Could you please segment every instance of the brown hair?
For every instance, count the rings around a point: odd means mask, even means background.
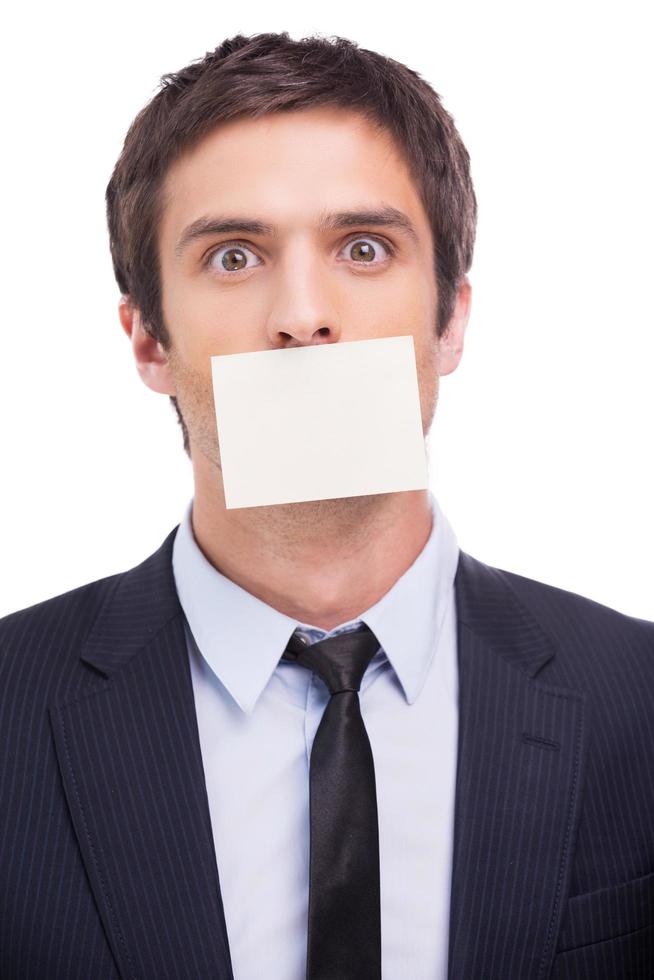
[[[434,90],[415,70],[342,37],[293,39],[285,32],[233,37],[179,71],[161,76],[159,91],[132,121],[106,191],[107,218],[113,267],[120,290],[140,312],[145,327],[167,350],[171,341],[163,321],[157,240],[162,211],[161,186],[171,163],[222,122],[245,116],[256,117],[275,112],[326,105],[358,110],[375,125],[391,133],[409,165],[431,226],[434,244],[435,272],[439,293],[436,333],[442,337],[452,316],[458,285],[472,263],[477,211],[468,155],[452,119]],[[171,396],[184,436],[184,448],[190,456],[188,433],[175,398]]]

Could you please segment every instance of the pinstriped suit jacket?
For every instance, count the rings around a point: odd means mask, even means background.
[[[100,580],[0,619],[0,980],[87,980],[201,978],[229,979],[232,974],[183,629],[183,618],[170,565],[175,528],[155,553],[132,570]],[[580,596],[486,565],[461,551],[456,578],[460,702],[449,964],[449,980],[650,979],[654,976],[654,623],[629,617]]]

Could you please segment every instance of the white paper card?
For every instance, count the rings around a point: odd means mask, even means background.
[[[323,344],[211,357],[214,400],[226,504],[227,509],[421,489],[429,487],[413,337],[407,335],[379,339]]]

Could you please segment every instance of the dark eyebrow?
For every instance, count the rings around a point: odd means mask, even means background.
[[[419,238],[408,216],[398,209],[389,206],[380,209],[352,210],[321,214],[318,224],[318,231],[337,230],[341,228],[360,226],[378,227],[382,226],[398,228],[406,233],[415,244],[419,244]],[[205,216],[194,221],[184,229],[174,248],[174,254],[179,258],[185,250],[193,241],[213,235],[242,233],[273,237],[276,232],[275,227],[262,221],[241,217]]]
[[[227,234],[244,233],[265,236],[274,236],[274,227],[260,221],[243,218],[202,217],[196,220],[186,227],[175,245],[174,253],[178,258],[192,242],[201,238],[219,234]]]
[[[378,209],[351,210],[340,212],[322,214],[317,227],[320,231],[331,230],[348,227],[361,226],[384,226],[397,228],[408,234],[415,244],[419,245],[419,238],[408,216],[403,212],[391,206]]]

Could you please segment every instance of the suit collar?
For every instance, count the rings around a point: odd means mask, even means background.
[[[555,654],[555,642],[523,604],[510,585],[507,573],[486,564],[461,551],[455,581],[457,613],[458,622],[467,625],[494,653],[532,679]]]
[[[158,549],[141,563],[128,571],[115,576],[115,583],[84,643],[80,655],[82,661],[98,670],[107,678],[129,662],[169,621],[180,614],[181,610],[172,572],[172,553],[178,525],[167,536]]]
[[[178,524],[167,536],[158,549],[141,563],[125,573],[115,577],[116,583],[87,638],[81,653],[81,659],[108,676],[130,660],[139,649],[169,620],[180,613],[181,609],[173,572],[172,559]],[[455,578],[457,618],[485,640],[497,654],[531,678],[554,656],[555,646],[547,633],[524,607],[510,587],[505,573],[476,559],[460,550]]]

